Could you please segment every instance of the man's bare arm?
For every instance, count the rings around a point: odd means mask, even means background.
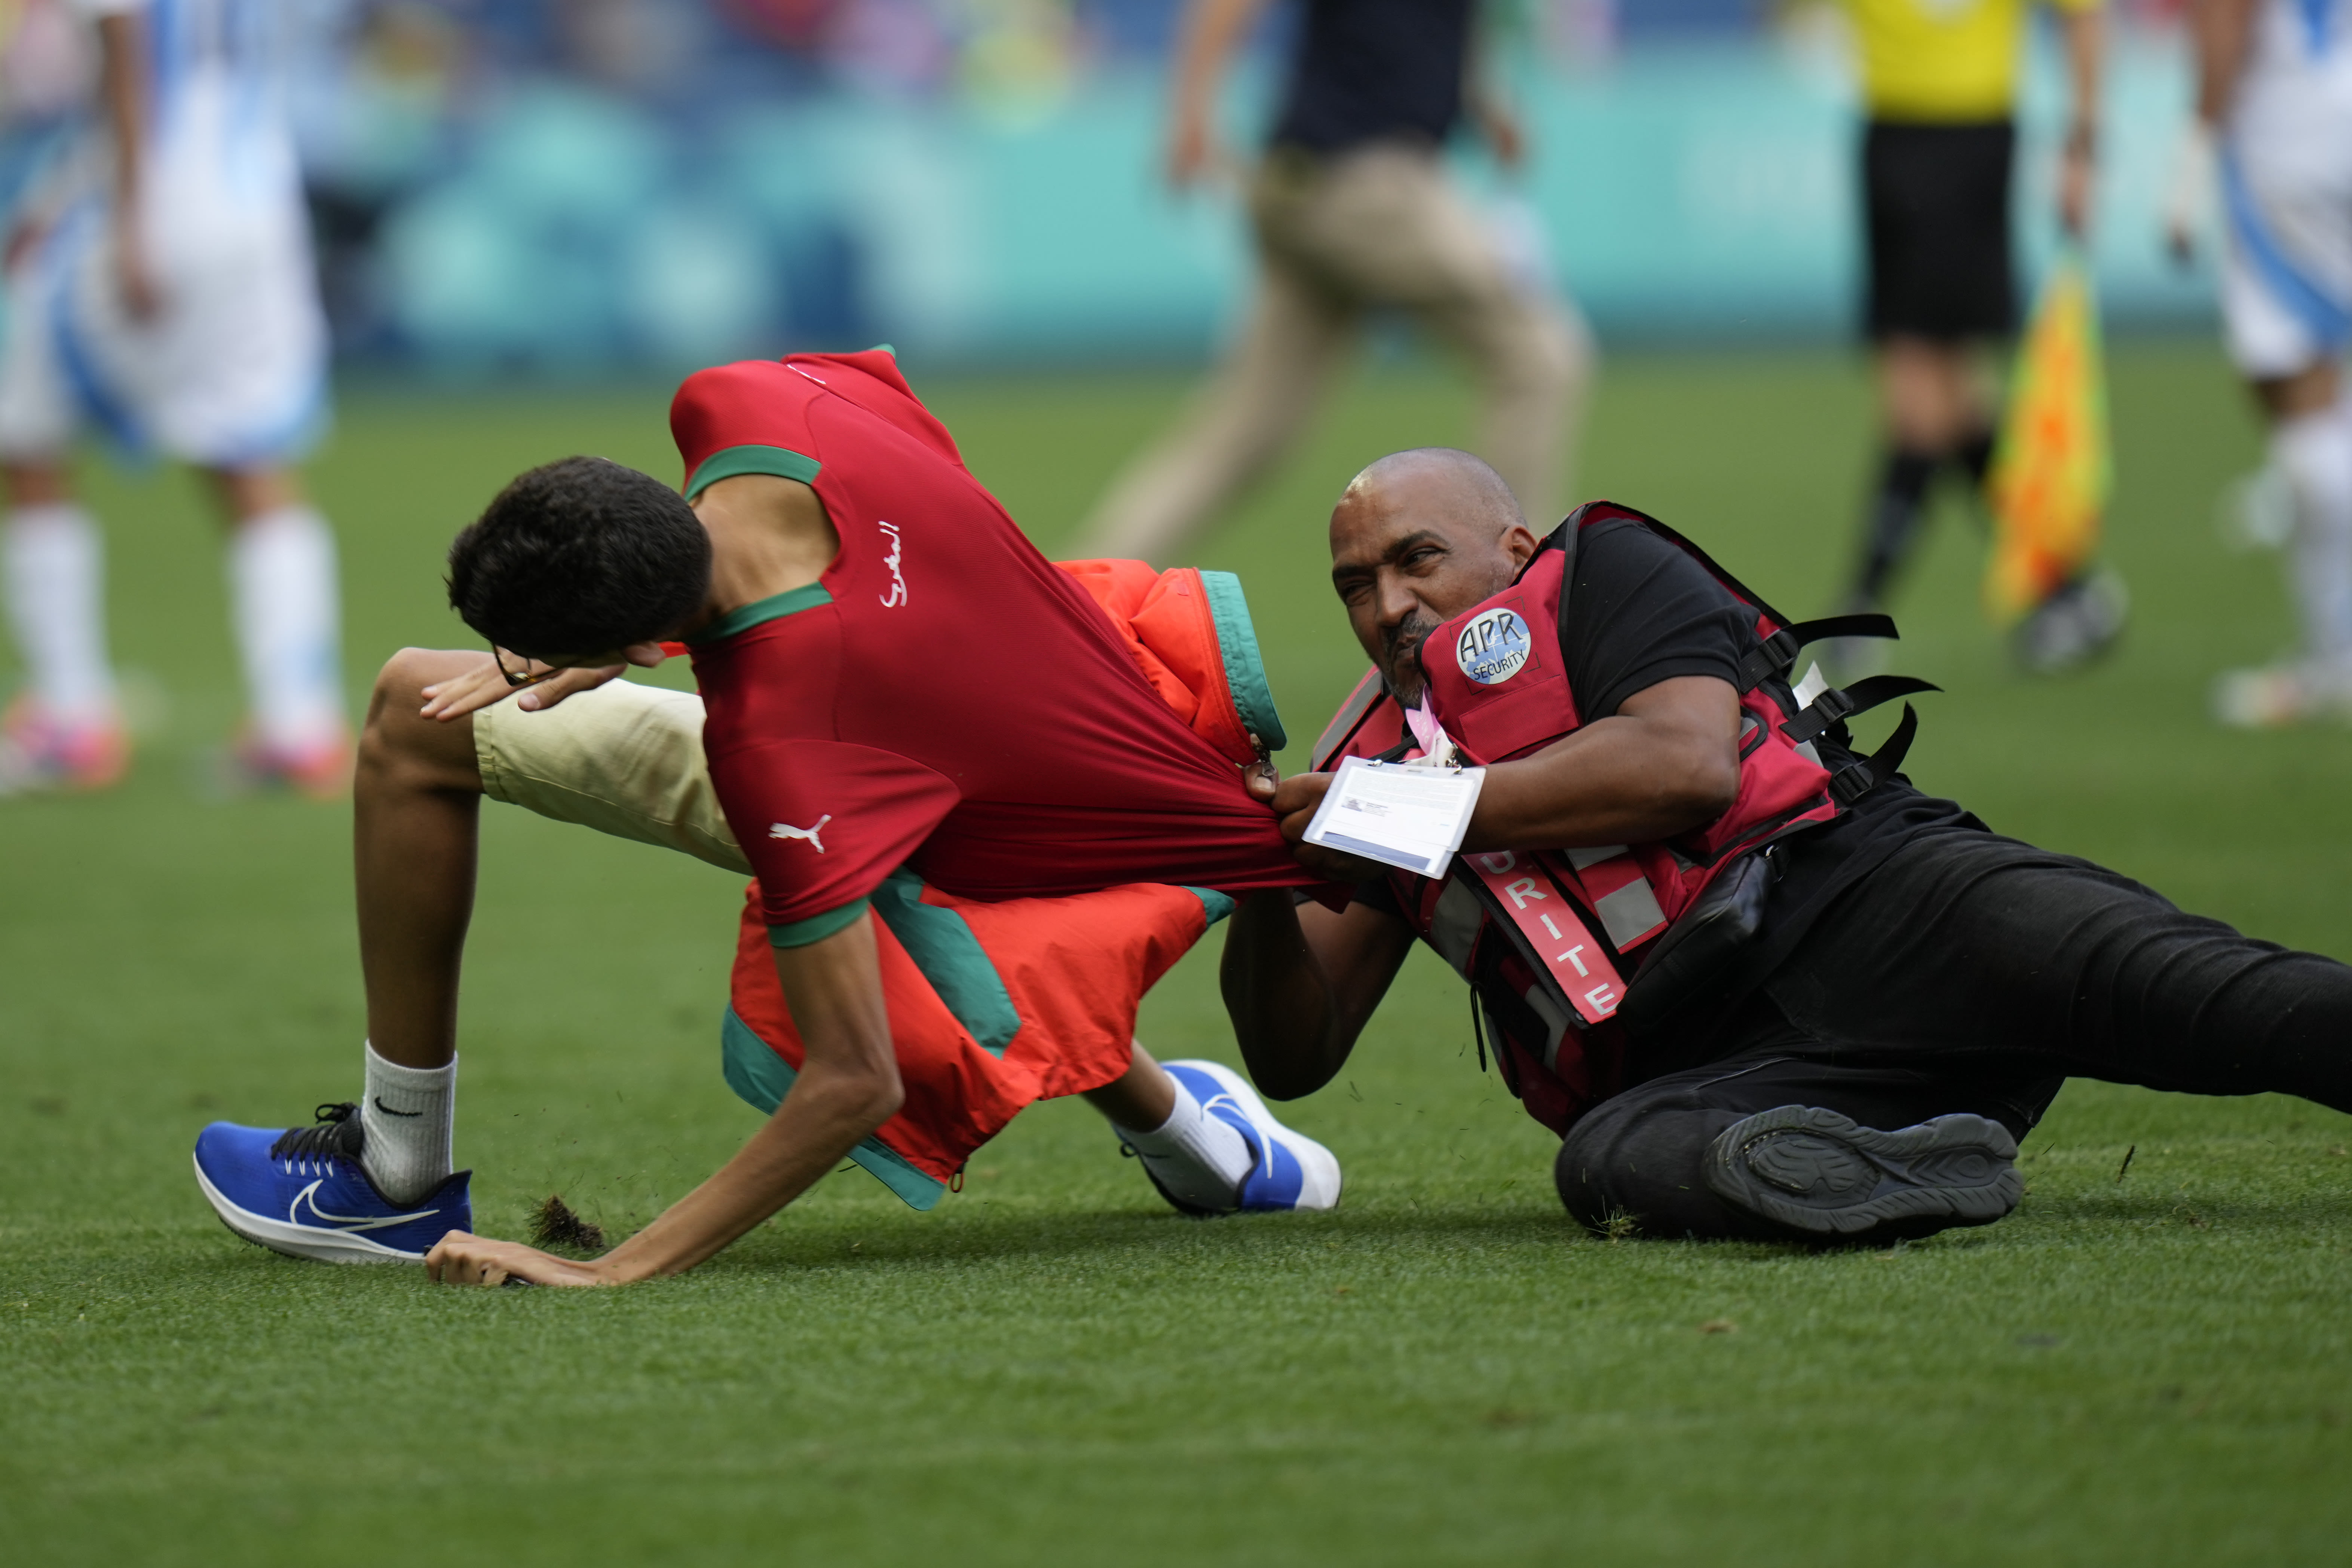
[[[2062,153],[2058,195],[2060,221],[2066,233],[2079,239],[2086,234],[2095,193],[2102,68],[2105,32],[2105,15],[2096,7],[2065,13],[2063,26],[2072,102],[2070,128]]]
[[[156,312],[162,300],[146,253],[142,202],[148,113],[145,19],[136,14],[106,16],[98,23],[101,54],[101,90],[114,157],[112,214],[116,279],[126,311],[133,321],[145,321]]]
[[[1669,837],[1707,822],[1730,808],[1738,790],[1741,716],[1737,691],[1728,682],[1713,677],[1680,677],[1657,683],[1625,700],[1615,715],[1592,722],[1530,758],[1490,766],[1464,846],[1470,850],[1631,844]]]
[[[1482,6],[1475,13],[1470,47],[1465,51],[1463,98],[1467,116],[1487,143],[1500,169],[1514,174],[1526,161],[1527,137],[1519,117],[1499,83],[1491,7]]]
[[[870,913],[839,932],[804,947],[776,950],[775,959],[788,1005],[805,1046],[804,1062],[795,1082],[772,1116],[719,1171],[620,1246],[591,1263],[562,1259],[521,1245],[452,1232],[425,1258],[429,1277],[446,1283],[499,1285],[510,1277],[542,1285],[623,1284],[682,1272],[717,1253],[806,1190],[899,1109],[904,1094],[891,1043]]]
[[[1414,939],[1410,928],[1384,910],[1358,902],[1337,914],[1314,902],[1296,906],[1288,890],[1273,890],[1244,898],[1230,923],[1221,970],[1222,991],[1250,1077],[1263,1094],[1276,1100],[1297,1099],[1321,1088],[1339,1071],[1401,966]]]
[[[2162,205],[2162,222],[2168,247],[2177,264],[2193,260],[2212,213],[2217,180],[2217,141],[2230,114],[2249,50],[2255,7],[2254,0],[2189,0],[2186,19],[2196,74],[2195,111],[2179,142]]]
[[[2237,85],[2242,74],[2252,33],[2255,0],[2191,0],[2188,9],[2189,31],[2193,44],[2197,68],[2196,112],[2199,120],[2207,127],[2218,129],[2228,115]]]
[[[1714,677],[1679,677],[1648,687],[1624,700],[1615,715],[1590,723],[1532,757],[1490,765],[1464,845],[1465,851],[1643,843],[1675,836],[1720,816],[1738,796],[1741,717],[1737,692],[1728,682]],[[1308,773],[1283,781],[1274,803],[1286,837],[1298,845],[1333,775]],[[1302,845],[1301,861],[1329,876],[1353,878],[1367,874],[1364,864]]]
[[[1266,0],[1193,0],[1183,18],[1174,72],[1166,171],[1170,183],[1181,190],[1215,173],[1226,161],[1214,132],[1217,100],[1231,57],[1264,9]]]

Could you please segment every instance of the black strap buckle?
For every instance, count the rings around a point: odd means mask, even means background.
[[[1772,634],[1742,659],[1739,668],[1740,690],[1743,695],[1768,678],[1786,675],[1793,667],[1796,658],[1803,645],[1789,627],[1782,627]]]
[[[1881,613],[1862,613],[1825,617],[1787,626],[1776,630],[1741,660],[1738,689],[1743,695],[1769,678],[1784,677],[1792,669],[1801,649],[1812,643],[1833,637],[1873,637],[1899,641],[1899,634],[1892,618]]]
[[[1916,678],[1889,675],[1872,676],[1843,689],[1833,688],[1820,694],[1813,702],[1780,726],[1782,732],[1800,744],[1811,742],[1844,719],[1899,697],[1925,691],[1940,691],[1940,687]]]
[[[1848,807],[1898,772],[1917,731],[1916,710],[1906,701],[1900,722],[1878,752],[1847,764],[1832,776],[1827,788],[1839,806]]]

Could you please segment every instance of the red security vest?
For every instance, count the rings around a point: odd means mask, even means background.
[[[1916,723],[1910,710],[1887,747],[1832,774],[1811,743],[1824,734],[1843,744],[1843,717],[1929,685],[1885,675],[1824,692],[1801,710],[1785,678],[1803,644],[1827,637],[1895,635],[1891,620],[1871,614],[1792,625],[1671,529],[1634,510],[1602,500],[1577,509],[1545,542],[1509,587],[1431,631],[1419,650],[1433,711],[1468,763],[1482,765],[1528,757],[1581,727],[1560,647],[1577,542],[1583,529],[1612,519],[1636,521],[1685,551],[1755,615],[1759,646],[1740,669],[1740,776],[1735,804],[1718,817],[1673,838],[1646,844],[1517,850],[1459,856],[1443,880],[1390,872],[1397,901],[1418,933],[1470,982],[1506,1081],[1537,1119],[1558,1131],[1623,1086],[1624,1027],[1615,1016],[1647,960],[1668,948],[1684,917],[1701,918],[1710,888],[1776,839],[1832,819],[1898,766]],[[1346,755],[1394,760],[1408,747],[1402,710],[1374,670],[1357,689],[1316,748],[1314,766],[1326,769]]]

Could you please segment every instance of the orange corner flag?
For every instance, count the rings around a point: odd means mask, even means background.
[[[2079,256],[2070,253],[2062,258],[2042,289],[2020,355],[1987,488],[1996,533],[1984,586],[1987,612],[2000,625],[2014,622],[2081,572],[2095,553],[2112,477],[2103,357],[2094,291]]]

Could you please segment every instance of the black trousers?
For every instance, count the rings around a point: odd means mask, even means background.
[[[2070,1076],[2213,1095],[2286,1091],[2338,1110],[2352,1110],[2352,969],[2334,960],[2246,938],[2221,922],[2184,913],[2150,889],[2095,865],[1978,831],[1953,827],[1916,837],[1836,900],[1719,1037],[1706,1064],[1647,1079],[1593,1110],[1569,1129],[1558,1167],[1561,1194],[1571,1214],[1590,1226],[1626,1214],[1652,1237],[1773,1237],[1790,1234],[1717,1197],[1700,1175],[1702,1155],[1726,1126],[1757,1111],[1794,1104],[1832,1109],[1866,1126],[1894,1131],[1947,1112],[1976,1112],[2023,1137]]]

